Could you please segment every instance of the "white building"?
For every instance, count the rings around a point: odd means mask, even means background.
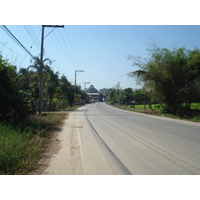
[[[98,102],[99,100],[99,93],[87,93],[87,94],[90,98],[92,102]]]

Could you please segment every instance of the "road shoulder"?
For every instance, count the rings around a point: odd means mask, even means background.
[[[81,157],[80,152],[80,147],[77,135],[77,131],[75,127],[77,126],[76,122],[77,114],[75,110],[74,112],[70,112],[69,116],[68,117],[63,123],[62,130],[59,132],[55,132],[51,140],[51,143],[48,148],[43,157],[39,162],[40,165],[41,163],[41,167],[32,174],[37,175],[64,175],[83,174],[83,170]]]

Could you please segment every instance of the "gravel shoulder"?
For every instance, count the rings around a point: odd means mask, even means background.
[[[49,145],[42,157],[42,158],[39,162],[40,166],[38,169],[31,173],[31,175],[67,175],[80,174],[84,174],[82,164],[79,141],[77,133],[76,116],[76,112],[69,112],[68,116],[66,118],[63,122],[61,126],[61,131],[56,131],[54,132]]]

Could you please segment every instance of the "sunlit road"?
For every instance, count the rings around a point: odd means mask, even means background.
[[[81,152],[85,170],[85,174],[200,174],[200,124],[148,115],[124,111],[109,106],[103,103],[95,103],[83,107],[76,111],[78,119],[78,124],[81,147]],[[84,127],[87,123],[88,127]]]
[[[49,166],[43,174],[92,174],[96,175],[101,174],[112,174],[143,175],[148,174],[153,175],[157,174],[166,175],[180,174],[184,175],[189,174],[200,174],[200,124],[196,123],[137,113],[120,110],[107,105],[104,103],[97,103],[84,106],[75,111],[70,114],[60,135],[61,149],[59,153],[53,156]]]

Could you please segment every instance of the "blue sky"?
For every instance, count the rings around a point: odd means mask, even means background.
[[[52,67],[55,71],[59,71],[60,75],[64,74],[73,84],[75,70],[84,70],[85,72],[77,75],[77,83],[83,87],[85,82],[91,82],[97,89],[106,88],[110,88],[120,82],[122,88],[140,88],[141,86],[136,85],[136,81],[132,78],[128,78],[125,74],[138,69],[132,65],[132,62],[127,60],[127,55],[141,56],[145,59],[148,55],[146,50],[151,40],[155,41],[160,47],[173,48],[185,47],[190,50],[195,48],[200,48],[200,25],[194,26],[182,26],[176,25],[172,26],[158,25],[90,25],[65,25],[64,29],[60,28],[53,30],[53,28],[45,28],[45,36],[50,33],[45,39],[44,44],[45,51],[44,54],[44,58],[47,57],[54,61]],[[34,56],[38,56],[40,52],[41,30],[41,25],[33,25],[29,26],[17,25],[7,25],[9,29],[16,37]],[[24,51],[0,28],[0,50],[5,58],[19,67],[28,67],[30,64],[30,56]],[[33,35],[31,38],[28,32]]]

